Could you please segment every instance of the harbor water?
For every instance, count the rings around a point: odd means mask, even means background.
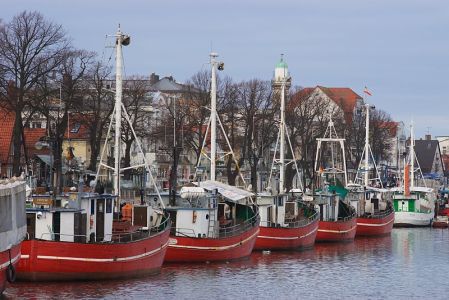
[[[391,236],[378,238],[357,238],[354,243],[336,244],[318,244],[312,249],[299,252],[255,252],[248,260],[219,264],[176,264],[164,266],[159,275],[136,279],[101,282],[36,283],[16,283],[8,288],[4,295],[5,299],[72,299],[76,298],[91,299],[97,298],[114,299],[432,299],[447,299],[449,294],[449,229],[413,228],[393,229]]]

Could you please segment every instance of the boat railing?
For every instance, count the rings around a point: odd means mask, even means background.
[[[388,215],[392,213],[394,211],[393,207],[389,206],[391,207],[387,207],[387,209],[381,212],[378,212],[374,214],[366,214],[363,216],[364,218],[377,219],[383,218]]]
[[[220,226],[219,231],[219,236],[220,238],[236,236],[258,225],[260,221],[259,214],[255,214],[254,216],[242,222],[232,226]]]
[[[80,234],[74,234],[54,233],[50,232],[42,233],[40,237],[41,240],[45,240],[54,241],[54,236],[64,237],[83,238],[90,243],[108,243],[115,242],[122,243],[142,240],[150,236],[155,235],[165,230],[169,226],[172,224],[169,218],[167,218],[158,225],[156,225],[144,230],[141,228],[132,232],[120,233],[105,234],[104,236],[98,236],[95,234],[91,234],[91,236]],[[46,236],[50,236],[50,239],[45,239]],[[97,238],[100,237],[100,239]]]
[[[311,223],[312,223],[319,218],[319,215],[317,211],[313,211],[315,212],[310,216],[309,217],[298,220],[288,222],[284,222],[285,226],[285,227],[294,228],[302,227],[306,226]],[[267,221],[263,221],[265,222],[261,222],[261,224],[266,223],[266,225],[262,225],[262,226],[271,227],[275,227],[277,226],[275,222]]]
[[[177,236],[191,237],[195,237],[197,236],[195,230],[191,228],[178,228],[172,227],[171,230],[171,234]]]
[[[106,235],[105,236],[111,237],[111,241],[120,243],[136,241],[144,239],[150,236],[155,235],[166,230],[166,228],[170,226],[171,222],[169,218],[166,218],[164,221],[157,225],[152,226],[147,229],[143,229],[141,228],[132,232],[120,233],[114,233]]]

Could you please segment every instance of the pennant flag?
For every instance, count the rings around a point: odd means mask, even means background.
[[[364,91],[363,92],[368,95],[371,96],[372,96],[372,94],[365,85]]]

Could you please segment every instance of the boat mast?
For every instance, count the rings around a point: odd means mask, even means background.
[[[365,144],[365,165],[364,170],[365,168],[364,185],[367,187],[369,184],[369,114],[370,106],[367,102],[365,105],[366,111],[366,121]]]
[[[115,134],[114,155],[115,159],[114,170],[114,195],[120,198],[120,162],[121,156],[120,146],[121,132],[121,117],[122,95],[122,43],[124,36],[120,29],[120,24],[118,30],[116,34],[116,81],[115,104]]]
[[[285,67],[284,69],[284,77],[282,78],[281,89],[281,98],[280,121],[280,172],[279,191],[281,194],[284,192],[285,180],[285,86],[286,80]]]
[[[215,58],[219,57],[217,53],[210,53],[211,75],[211,116],[210,120],[211,124],[211,147],[210,160],[211,166],[210,173],[210,177],[212,181],[216,181],[216,92],[217,88],[216,83],[216,68],[218,63]]]
[[[415,145],[414,134],[413,121],[410,126],[411,138],[410,151],[410,166],[411,170],[410,187],[413,188],[414,186],[414,175],[415,169],[414,165],[415,157],[414,147]]]

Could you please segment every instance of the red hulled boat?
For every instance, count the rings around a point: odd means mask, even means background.
[[[354,217],[347,220],[335,221],[320,221],[319,224],[318,232],[316,240],[318,242],[338,242],[353,241],[355,237],[357,228],[358,227],[356,218]]]
[[[139,222],[147,222],[146,226],[133,226],[133,230],[122,232],[114,232],[113,219],[113,210],[115,197],[103,195],[90,194],[75,200],[68,200],[64,207],[57,207],[51,206],[51,198],[46,199],[42,196],[35,196],[33,200],[39,207],[27,209],[28,229],[29,238],[22,243],[22,255],[17,271],[18,278],[24,280],[38,281],[49,280],[55,281],[66,280],[99,280],[117,278],[126,278],[155,273],[160,270],[167,249],[170,224],[169,218],[148,206],[141,206],[144,212],[134,213],[135,217],[139,217]]]
[[[285,179],[286,165],[293,163],[295,167],[297,178],[301,178],[296,163],[296,159],[290,142],[290,151],[293,155],[293,159],[286,159],[285,156],[288,136],[288,132],[285,121],[285,94],[291,84],[291,77],[289,76],[288,67],[282,56],[275,69],[273,83],[273,88],[280,93],[280,107],[278,140],[276,143],[268,185],[267,192],[259,193],[257,197],[257,204],[261,215],[260,228],[260,232],[257,238],[255,249],[260,250],[295,250],[305,248],[309,248],[314,245],[318,227],[318,214],[314,206],[301,200],[303,190],[296,188],[292,189],[290,193],[285,193]],[[278,167],[279,186],[271,181],[273,174],[273,170],[277,170],[275,163]]]
[[[314,201],[320,208],[320,218],[316,242],[344,242],[353,241],[355,237],[358,225],[356,215],[354,209],[336,194],[326,194],[321,193],[314,196]]]
[[[361,160],[356,174],[354,182],[347,185],[349,191],[347,198],[356,211],[357,217],[357,229],[356,236],[380,236],[390,234],[392,230],[395,217],[395,214],[392,202],[393,197],[393,193],[386,189],[382,188],[382,182],[371,149],[369,142],[369,112],[372,107],[367,103],[365,103],[366,121],[365,145],[362,156],[365,160]]]
[[[7,283],[15,281],[16,271],[17,265],[20,259],[21,251],[21,243],[25,236],[26,232],[25,205],[25,182],[20,180],[13,179],[9,180],[0,180],[0,294],[5,290]]]
[[[281,223],[273,221],[261,221],[260,231],[256,241],[255,249],[260,250],[294,250],[310,248],[314,246],[318,228],[318,213],[312,208],[308,208],[307,205],[301,202],[297,202],[299,206],[304,206],[305,210],[300,211],[295,218],[289,220]],[[259,209],[269,211],[267,212],[274,211],[263,205],[259,205]]]
[[[259,229],[259,216],[257,208],[251,205],[251,199],[252,193],[238,188],[214,181],[199,182],[199,187],[182,187],[175,204],[166,206],[166,210],[173,221],[174,225],[171,232],[169,245],[165,259],[166,262],[202,262],[229,261],[248,257],[251,253],[254,246]]]
[[[379,213],[371,215],[367,215],[359,217],[357,217],[357,229],[356,236],[378,236],[387,235],[391,233],[393,227],[394,221],[394,210],[390,210],[392,211],[387,211],[383,213]]]
[[[100,175],[101,166],[113,171],[114,195],[100,195],[96,193],[83,193],[82,178],[77,193],[69,193],[57,198],[47,195],[36,195],[33,199],[33,207],[27,209],[27,225],[28,237],[22,246],[22,258],[18,267],[18,277],[25,280],[98,280],[116,278],[125,278],[158,272],[162,265],[167,248],[170,229],[170,219],[158,207],[154,208],[141,199],[141,205],[134,205],[131,220],[127,227],[123,219],[119,219],[118,208],[122,204],[120,176],[125,169],[145,167],[151,179],[152,177],[148,162],[143,154],[139,138],[136,136],[125,108],[122,104],[122,46],[130,44],[130,38],[122,33],[119,28],[115,36],[116,63],[115,108],[105,141],[94,183],[94,187]],[[123,116],[130,126],[144,163],[137,166],[121,168],[121,120]],[[114,168],[103,163],[110,136],[112,123],[115,123]]]
[[[355,209],[345,199],[348,191],[344,187],[347,182],[344,139],[338,137],[331,117],[323,138],[318,138],[315,166],[315,170],[319,175],[317,178],[317,186],[323,187],[311,195],[314,203],[319,207],[320,215],[319,225],[316,242],[345,242],[354,240],[356,233],[357,225]],[[339,181],[344,179],[344,185]],[[335,150],[339,147],[339,151]]]

